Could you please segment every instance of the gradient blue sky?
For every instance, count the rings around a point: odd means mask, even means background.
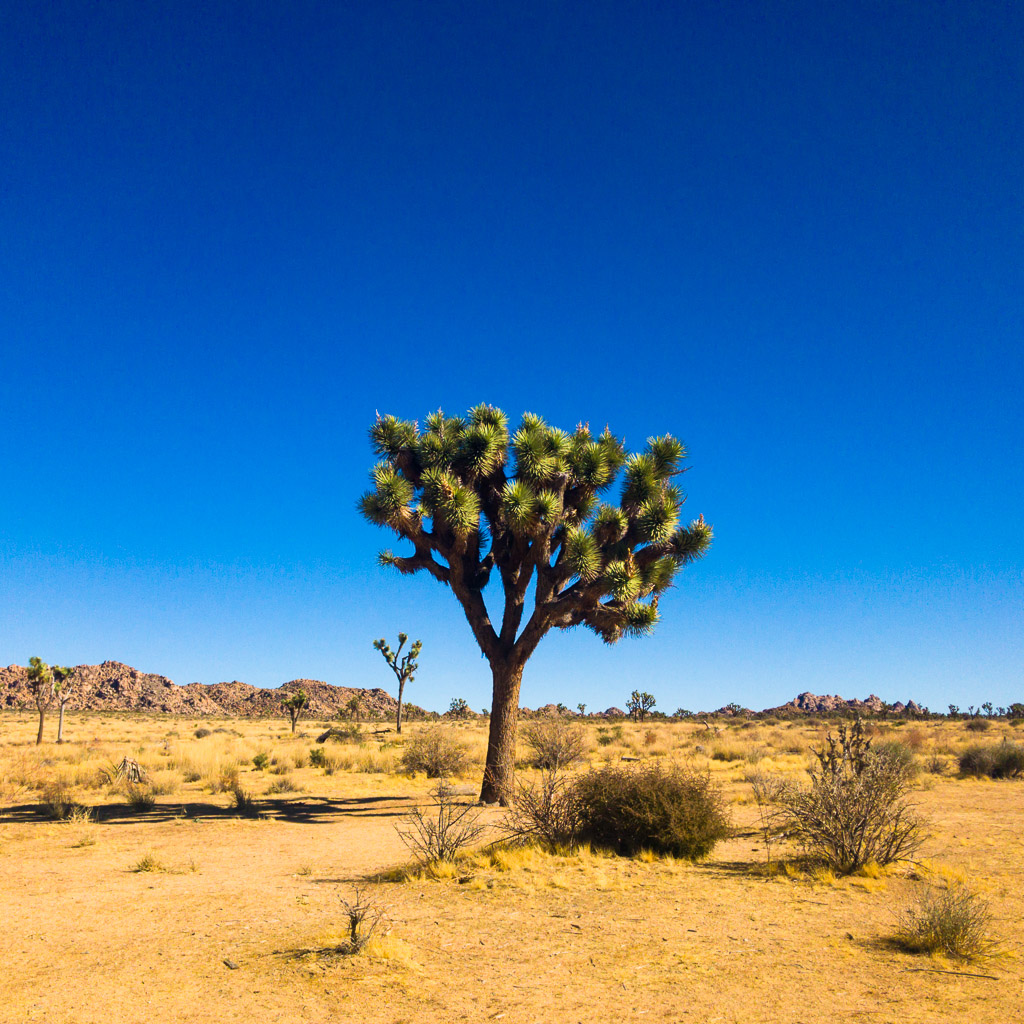
[[[377,410],[411,418],[488,402],[562,426],[607,424],[631,446],[669,430],[692,451],[687,512],[713,521],[717,537],[709,558],[680,575],[655,637],[607,648],[588,632],[549,635],[527,668],[522,701],[621,705],[634,685],[653,691],[662,709],[776,705],[805,690],[944,705],[1024,700],[1024,355],[1024,6],[1014,3],[197,3],[70,3],[48,0],[0,7],[0,469],[0,663],[124,661],[182,682],[239,679],[268,687],[301,675],[354,686],[392,682],[371,640],[403,630],[423,639],[422,669],[407,698],[443,710],[454,695],[489,704],[490,677],[454,598],[427,578],[402,579],[376,567],[376,550],[394,542],[355,513],[372,459],[365,431]]]

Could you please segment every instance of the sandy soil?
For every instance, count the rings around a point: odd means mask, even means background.
[[[78,1024],[154,1021],[204,1022],[365,1020],[386,1022],[573,1021],[817,1022],[826,1020],[1007,1022],[1018,1019],[1024,1000],[1024,974],[1016,945],[1024,909],[1024,783],[928,779],[915,796],[933,825],[925,854],[937,871],[962,873],[990,902],[1006,955],[995,961],[967,966],[898,952],[889,943],[895,910],[919,882],[904,869],[883,877],[822,881],[757,875],[763,852],[752,837],[729,840],[704,864],[598,856],[536,857],[509,871],[477,867],[452,880],[369,884],[370,896],[385,906],[390,933],[374,957],[318,954],[343,927],[340,896],[351,898],[353,883],[409,858],[394,826],[427,789],[427,782],[394,775],[338,773],[310,792],[265,799],[266,820],[239,819],[227,810],[225,797],[187,788],[141,814],[103,795],[100,822],[58,823],[43,818],[31,791],[5,800],[0,811],[0,911],[6,967],[0,985],[0,1020]],[[24,737],[32,722],[6,716],[3,723],[7,753],[30,758]],[[737,801],[732,812],[741,831],[753,827],[752,805]],[[163,870],[131,870],[149,854]],[[723,779],[740,801],[742,785],[733,774]]]

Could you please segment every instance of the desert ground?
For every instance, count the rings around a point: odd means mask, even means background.
[[[402,746],[428,725],[408,723],[401,738],[366,723],[357,739],[323,745],[325,764],[310,763],[321,721],[256,720],[69,713],[63,745],[35,745],[36,715],[11,711],[0,716],[0,913],[5,953],[0,1020],[77,1024],[153,1021],[199,1022],[364,1020],[385,1022],[532,1021],[869,1022],[1007,1022],[1020,1019],[1024,988],[1020,941],[1024,904],[1024,781],[958,778],[956,755],[971,742],[1024,738],[1024,730],[999,721],[978,737],[961,722],[880,723],[869,728],[878,738],[904,741],[921,765],[911,797],[928,823],[929,837],[915,861],[844,878],[802,868],[783,847],[783,870],[767,873],[749,781],[754,769],[800,777],[829,726],[824,721],[586,723],[590,764],[621,763],[623,758],[680,760],[708,771],[723,790],[736,833],[698,863],[644,854],[626,858],[594,850],[486,849],[433,876],[395,870],[412,859],[397,830],[413,806],[428,802],[433,781],[401,772]],[[991,907],[992,955],[969,962],[903,952],[892,943],[897,916],[923,887],[938,888],[964,881]],[[384,912],[376,936],[357,956],[338,952],[346,931],[343,900],[354,901],[356,888]],[[484,722],[454,723],[474,762],[453,784],[468,804],[477,794],[486,735]],[[126,756],[139,760],[150,781],[138,787],[111,784],[103,771]],[[236,784],[255,801],[243,814],[230,791]],[[480,813],[496,826],[505,812],[488,808]]]

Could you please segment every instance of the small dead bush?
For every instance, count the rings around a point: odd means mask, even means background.
[[[718,842],[731,834],[721,790],[712,783],[709,774],[680,767],[656,763],[637,768],[607,767],[589,772],[576,778],[572,785],[572,797],[578,817],[577,837],[581,841],[627,854],[648,850],[690,859],[706,857]]]
[[[407,772],[423,771],[430,778],[444,778],[461,774],[470,765],[469,751],[450,728],[436,727],[418,734],[409,741],[402,753],[401,762],[403,769]]]
[[[908,781],[904,768],[896,761],[886,756],[874,756],[859,719],[851,730],[840,724],[838,740],[828,733],[825,748],[813,751],[819,763],[809,771],[811,781],[809,787],[793,787],[784,795],[782,804],[786,812],[785,829],[811,857],[821,861],[837,874],[850,874],[872,861],[884,865],[908,857],[919,848],[925,837],[924,824],[905,800]]]
[[[348,929],[348,938],[344,948],[339,948],[339,952],[350,954],[359,953],[367,944],[385,920],[385,909],[367,895],[356,885],[351,901],[339,895],[339,900],[342,906]]]
[[[958,884],[942,891],[927,890],[919,894],[915,901],[905,907],[899,917],[895,940],[900,947],[909,952],[920,953],[937,953],[963,960],[974,960],[992,952],[993,944],[987,934],[991,919],[990,911],[987,903],[964,885]]]
[[[991,724],[987,719],[975,718],[968,721],[965,726],[968,731],[977,732],[987,731],[991,728]]]
[[[538,841],[550,847],[575,846],[580,825],[579,809],[571,779],[556,769],[548,769],[543,772],[539,780],[530,782],[520,780],[506,820],[502,827],[512,841],[519,842]]]
[[[587,744],[585,730],[577,723],[559,718],[530,721],[523,730],[523,738],[530,750],[529,764],[536,768],[557,771],[578,763],[586,756]]]
[[[451,786],[443,778],[432,791],[433,805],[427,808],[417,807],[396,828],[401,839],[419,861],[424,864],[454,860],[459,853],[476,843],[488,828],[480,819],[477,807],[473,804],[459,803]]]
[[[66,781],[59,780],[46,784],[42,794],[42,808],[50,816],[59,820],[68,820],[82,806],[74,799],[72,787]]]

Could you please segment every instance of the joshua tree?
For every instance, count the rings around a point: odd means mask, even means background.
[[[646,716],[656,704],[656,700],[650,693],[633,690],[626,706],[628,711],[635,721],[642,722],[645,720]]]
[[[463,719],[469,717],[470,709],[468,703],[464,698],[453,698],[450,703],[448,714],[454,718]]]
[[[372,472],[373,488],[360,499],[359,509],[370,522],[390,528],[414,550],[405,556],[384,550],[379,561],[406,574],[425,571],[455,594],[492,672],[492,710],[481,800],[507,803],[512,793],[519,693],[525,664],[548,631],[586,625],[608,643],[649,633],[658,619],[658,599],[680,567],[706,553],[713,533],[702,517],[681,528],[678,521],[685,495],[673,481],[683,470],[684,446],[670,435],[650,439],[643,453],[630,455],[608,429],[596,436],[583,424],[570,434],[548,426],[540,417],[527,413],[513,434],[502,411],[482,404],[463,418],[431,413],[424,426],[390,416],[378,418],[369,431],[374,451],[381,459]],[[492,576],[497,577],[503,603],[493,620],[483,595]],[[624,481],[617,505],[599,501],[624,467]],[[524,625],[531,584],[534,588],[532,611]]]
[[[398,682],[397,714],[396,719],[396,733],[400,734],[402,730],[402,706],[404,689],[406,682],[413,681],[415,671],[419,670],[417,659],[422,647],[422,641],[418,640],[414,642],[405,657],[399,660],[399,656],[408,638],[407,634],[399,632],[398,637],[399,643],[397,648],[393,653],[384,638],[374,641],[373,646],[382,654],[394,673]]]
[[[281,701],[281,705],[286,711],[290,717],[292,734],[295,732],[297,722],[302,711],[308,704],[309,700],[308,696],[304,690],[300,689],[295,691]]]
[[[74,694],[74,685],[73,678],[75,674],[75,669],[61,666],[53,666],[51,670],[54,679],[53,690],[59,704],[59,713],[57,743],[61,744],[63,740],[63,728],[65,707]]]
[[[584,703],[577,703],[577,709],[579,713],[580,717],[584,717],[586,712],[587,705]]]
[[[36,744],[42,744],[45,712],[52,702],[54,694],[54,682],[52,672],[48,664],[44,662],[38,657],[31,657],[28,673],[28,679],[39,714],[39,723]]]

